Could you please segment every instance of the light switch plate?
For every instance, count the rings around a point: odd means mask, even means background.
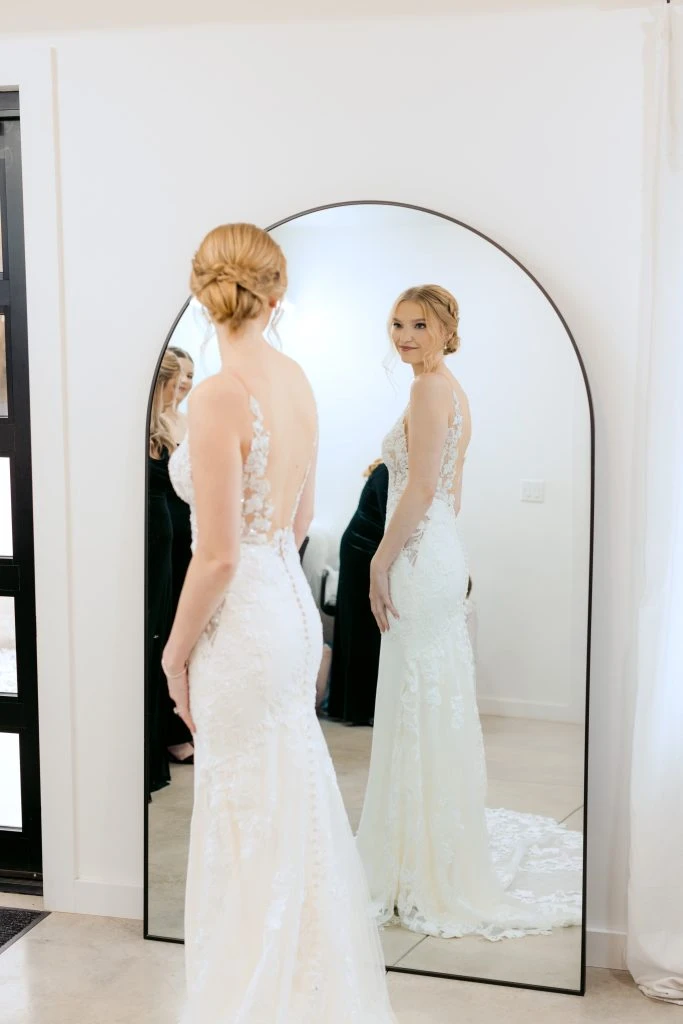
[[[522,482],[522,501],[534,503],[543,503],[545,500],[545,481],[541,480],[526,480]]]

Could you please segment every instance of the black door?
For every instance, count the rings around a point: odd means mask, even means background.
[[[18,93],[0,93],[0,880],[2,889],[39,890],[42,875],[35,602],[28,357],[23,224],[19,100]]]

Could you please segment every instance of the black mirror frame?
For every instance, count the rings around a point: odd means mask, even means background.
[[[595,495],[595,420],[593,400],[584,362],[575,339],[564,317],[549,293],[523,263],[496,241],[465,222],[431,209],[407,203],[383,200],[350,200],[311,208],[283,219],[269,226],[266,230],[271,231],[288,223],[325,210],[355,206],[387,206],[413,210],[443,219],[467,230],[489,243],[515,263],[539,289],[556,313],[574,350],[585,384],[590,420],[590,505],[586,677],[584,748],[583,853],[583,891],[580,984],[578,990],[514,982],[396,967],[387,967],[388,971],[564,994],[583,996],[585,992],[586,972],[587,847],[588,755],[592,617],[594,550]],[[143,932],[145,939],[183,944],[183,940],[151,934],[149,930],[149,883],[148,860],[149,827],[147,798],[148,748],[147,694],[145,671],[145,754],[145,780],[143,794],[144,820],[144,908]],[[154,386],[164,353],[178,324],[190,302],[189,296],[174,321],[161,350],[152,381],[147,411],[145,449],[145,465],[147,465],[147,442]],[[147,482],[146,478],[145,499],[145,525],[144,532],[145,552],[144,613],[146,618],[147,576],[146,542],[148,526],[147,515]],[[145,629],[144,665],[148,664],[147,629]]]

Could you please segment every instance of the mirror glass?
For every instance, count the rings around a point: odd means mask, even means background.
[[[386,204],[354,204],[309,213],[272,229],[289,262],[289,288],[277,330],[282,348],[305,368],[316,394],[321,422],[315,518],[301,552],[303,568],[319,607],[326,644],[317,684],[319,717],[367,873],[389,968],[575,991],[582,990],[583,842],[591,520],[592,427],[589,397],[577,351],[557,311],[537,283],[504,250],[465,226],[429,212]],[[382,458],[382,441],[406,410],[413,373],[391,349],[386,324],[395,299],[407,287],[436,282],[455,294],[460,308],[460,350],[447,361],[468,399],[472,422],[457,523],[462,552],[463,598],[420,622],[420,667],[413,674],[385,653],[368,603],[369,564],[385,527],[389,474]],[[182,940],[184,887],[193,785],[190,739],[171,713],[158,663],[190,555],[189,511],[171,491],[164,456],[149,459],[147,526],[147,692],[148,834],[147,934],[154,937]],[[173,328],[151,406],[172,411],[176,443],[181,437],[188,388],[218,369],[217,343],[201,307],[192,299]],[[387,887],[398,873],[403,879],[399,905],[387,906]]]

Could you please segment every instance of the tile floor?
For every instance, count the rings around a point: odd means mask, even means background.
[[[175,1024],[183,990],[183,950],[178,944],[143,941],[140,922],[54,913],[0,955],[0,1021],[4,1024]],[[530,1020],[551,1024],[657,1024],[677,1020],[676,1008],[648,1000],[639,993],[626,973],[589,969],[586,998],[389,973],[389,988],[399,1024],[529,1024]],[[0,894],[0,905],[41,908],[41,900]]]

